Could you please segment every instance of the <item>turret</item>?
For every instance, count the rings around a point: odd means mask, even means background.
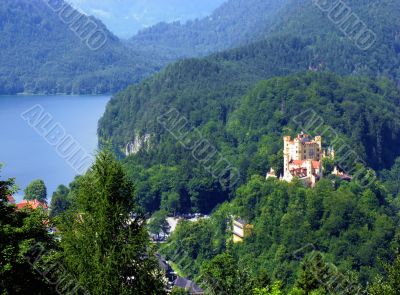
[[[283,136],[284,144],[284,150],[283,148],[284,154],[284,176],[288,174],[286,173],[289,173],[289,168],[288,170],[290,158],[291,136],[285,136],[284,138]]]

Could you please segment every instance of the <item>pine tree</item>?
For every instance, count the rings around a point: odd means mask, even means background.
[[[77,282],[87,291],[92,294],[164,294],[164,289],[160,279],[157,262],[149,249],[149,239],[143,216],[135,202],[132,185],[127,179],[122,166],[109,151],[103,151],[98,155],[95,163],[88,173],[79,180],[79,187],[76,193],[76,201],[75,208],[65,215],[61,227],[64,258],[68,271],[76,276]]]

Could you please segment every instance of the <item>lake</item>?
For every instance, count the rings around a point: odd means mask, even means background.
[[[59,184],[69,184],[80,171],[77,160],[81,154],[76,154],[77,159],[64,156],[60,151],[61,146],[56,144],[63,135],[66,144],[68,139],[74,139],[74,148],[79,147],[80,151],[84,151],[92,156],[97,150],[97,124],[104,111],[110,96],[30,96],[0,96],[0,163],[4,164],[0,176],[2,180],[11,177],[16,178],[16,182],[21,189],[15,199],[21,200],[24,188],[33,180],[40,179],[44,180],[47,186],[49,199]]]

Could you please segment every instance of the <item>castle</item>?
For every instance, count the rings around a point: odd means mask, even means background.
[[[315,187],[316,182],[323,177],[322,160],[325,157],[329,157],[333,158],[334,154],[333,150],[329,149],[325,152],[322,148],[322,139],[320,135],[313,138],[306,134],[302,133],[293,139],[289,136],[284,136],[284,160],[283,175],[281,175],[280,179],[285,181],[290,182],[295,178],[297,178],[304,182],[306,186]],[[267,174],[267,178],[277,178],[275,171],[273,169]]]

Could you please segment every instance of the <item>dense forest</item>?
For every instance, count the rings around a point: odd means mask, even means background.
[[[390,169],[398,155],[399,125],[397,118],[399,104],[397,87],[398,55],[396,33],[397,14],[400,8],[396,2],[388,0],[379,9],[375,9],[374,1],[351,1],[352,10],[370,21],[367,25],[376,32],[378,40],[367,52],[356,47],[331,21],[326,14],[311,3],[303,1],[294,1],[278,10],[264,40],[199,59],[187,59],[169,66],[160,73],[114,96],[100,122],[99,133],[101,145],[111,143],[119,154],[124,158],[127,145],[144,137],[151,136],[145,148],[125,160],[128,168],[140,164],[144,170],[153,169],[158,179],[169,179],[159,185],[173,187],[173,192],[181,194],[181,211],[192,210],[206,212],[222,199],[231,197],[232,190],[227,190],[201,166],[192,156],[156,119],[173,108],[186,120],[191,128],[195,128],[235,167],[240,171],[240,183],[245,183],[252,174],[264,174],[270,166],[279,171],[281,164],[281,137],[286,134],[294,135],[303,128],[293,123],[293,118],[310,108],[319,114],[327,127],[332,127],[362,160],[362,164],[377,170]],[[161,204],[164,188],[151,195],[147,209],[153,210]],[[135,170],[135,178],[147,180],[151,178],[146,172],[139,176]],[[260,80],[278,76],[283,77],[270,79],[257,85]],[[176,175],[177,181],[170,181],[170,174]],[[349,77],[340,78],[329,72]],[[333,144],[326,138],[326,145]],[[355,78],[366,75],[371,78]],[[290,75],[297,72],[303,73],[298,75]]]
[[[333,291],[317,278],[313,281],[309,268],[334,263],[336,269],[351,284],[366,288],[373,294],[379,294],[381,286],[394,289],[379,279],[394,261],[398,248],[398,165],[400,136],[398,74],[399,55],[397,23],[400,6],[392,0],[378,6],[376,1],[349,1],[348,6],[368,23],[368,27],[376,34],[376,42],[367,50],[357,47],[351,32],[343,33],[324,11],[307,1],[293,1],[278,9],[270,26],[264,30],[263,40],[200,59],[188,59],[169,66],[160,73],[116,95],[109,104],[100,124],[99,132],[101,144],[111,144],[123,158],[126,145],[144,137],[150,138],[143,147],[124,160],[128,173],[137,186],[139,201],[146,211],[172,215],[189,212],[212,213],[211,218],[196,223],[182,222],[162,251],[184,274],[203,282],[211,294],[220,294],[207,279],[217,280],[228,294],[249,294],[249,290],[260,288],[260,294],[270,294],[274,288],[262,291],[266,281],[275,283],[274,287],[296,294],[326,294]],[[379,180],[367,189],[355,180],[348,184],[333,178],[322,181],[315,190],[307,189],[296,183],[288,184],[264,180],[263,175],[272,167],[280,174],[282,170],[282,137],[304,131],[323,136],[325,147],[332,146],[338,151],[337,163],[342,156],[332,137],[320,133],[331,128],[344,144],[361,160],[353,166],[366,166],[370,176],[377,174]],[[171,130],[161,125],[159,119],[172,110],[178,114],[174,121],[187,121],[186,129],[192,131],[185,143],[193,141],[197,133],[239,170],[240,180],[234,187],[228,187],[215,178]],[[242,244],[230,245],[230,216],[242,217],[254,226],[254,234]],[[311,109],[324,123],[305,131],[301,114]],[[319,258],[316,262],[309,254],[296,260],[292,253],[310,243]],[[206,166],[216,165],[217,158]]]
[[[5,0],[0,5],[0,28],[2,53],[0,57],[0,94],[33,93],[55,94],[59,93],[82,94],[116,93],[131,84],[138,83],[151,74],[157,72],[166,65],[184,56],[199,56],[222,49],[235,47],[256,37],[249,33],[255,31],[256,23],[261,23],[275,12],[276,4],[260,5],[261,1],[230,0],[215,12],[218,21],[212,21],[210,17],[197,22],[203,24],[199,27],[187,25],[184,31],[174,32],[175,24],[162,24],[149,29],[148,33],[143,32],[136,37],[138,41],[125,42],[115,36],[96,18],[82,14],[63,1],[21,0]],[[172,47],[163,43],[158,32],[165,25],[172,33],[162,33],[180,47]],[[191,50],[196,42],[197,49]],[[218,39],[218,47],[214,45]],[[237,18],[245,12],[242,18]],[[243,31],[244,26],[249,29]],[[208,36],[208,32],[215,32]],[[205,36],[199,38],[200,33]]]
[[[396,258],[399,244],[399,184],[396,180],[400,169],[400,162],[396,161],[392,170],[383,171],[384,176],[366,188],[356,181],[346,182],[332,175],[320,181],[314,189],[307,188],[299,181],[288,183],[255,175],[237,190],[234,199],[217,207],[210,217],[196,222],[182,221],[166,243],[159,245],[157,251],[173,261],[180,274],[194,278],[204,289],[206,294],[300,295],[351,294],[397,294],[400,257]],[[15,192],[14,180],[0,181],[0,264],[0,288],[7,293],[55,294],[61,289],[67,292],[89,292],[93,294],[166,294],[162,271],[153,255],[156,249],[149,243],[147,231],[152,225],[145,226],[145,213],[139,205],[140,192],[130,180],[123,167],[107,149],[98,155],[94,164],[86,174],[77,178],[69,187],[61,186],[52,198],[50,218],[43,210],[16,210],[15,205],[9,204],[7,196]],[[233,217],[240,217],[254,226],[251,234],[238,244],[232,244],[231,222]],[[172,294],[189,294],[181,289],[173,289]],[[56,226],[58,231],[48,232]]]
[[[224,3],[209,16],[201,19],[191,20],[184,23],[179,22],[169,23],[162,23],[143,30],[129,40],[132,47],[137,49],[144,48],[165,54],[175,55],[189,57],[205,55],[214,52],[230,48],[260,39],[265,35],[280,10],[288,0],[274,0],[270,1],[252,0],[232,0]]]
[[[274,76],[279,76],[310,70],[322,72],[328,71],[343,75],[367,76],[376,78],[385,77],[398,82],[399,57],[397,28],[399,8],[398,2],[387,0],[376,9],[376,1],[351,1],[352,9],[370,21],[368,26],[376,33],[377,39],[373,47],[366,51],[361,50],[338,29],[324,13],[311,3],[304,1],[293,1],[291,6],[285,6],[275,18],[275,22],[264,40],[220,53],[201,59],[189,59],[176,63],[137,86],[131,88],[115,96],[109,105],[100,126],[100,136],[104,139],[112,138],[114,144],[119,148],[124,149],[125,145],[132,140],[136,132],[146,133],[145,125],[161,105],[173,104],[185,115],[193,105],[202,116],[191,121],[195,126],[206,124],[210,115],[208,111],[222,109],[221,120],[224,121],[238,100],[253,86],[259,81]]]
[[[74,293],[116,294],[164,294],[166,290],[155,252],[169,259],[179,275],[191,278],[210,295],[224,294],[255,295],[400,294],[400,233],[399,229],[400,191],[400,157],[399,22],[400,4],[393,0],[350,0],[346,2],[351,12],[363,21],[376,39],[370,47],[364,48],[357,43],[353,26],[347,32],[326,9],[306,0],[258,1],[231,0],[216,10],[212,16],[184,24],[161,24],[145,30],[125,44],[109,32],[97,19],[89,18],[107,33],[108,42],[101,49],[92,51],[41,1],[7,0],[0,5],[0,28],[5,51],[0,58],[0,93],[34,92],[57,93],[94,93],[113,92],[131,85],[111,98],[98,129],[100,152],[91,168],[67,186],[61,185],[52,196],[49,216],[40,210],[17,210],[8,197],[16,192],[13,179],[0,181],[0,290],[15,293],[55,294],[57,290],[43,275],[49,265],[61,265],[65,273],[52,272],[60,279],[66,272],[82,290]],[[322,136],[323,148],[334,148],[336,157],[323,160],[324,176],[313,189],[295,179],[290,183],[264,177],[272,167],[279,176],[283,169],[283,136],[294,136],[301,132]],[[166,217],[183,216],[188,213],[201,213],[198,221],[182,220],[164,243],[150,243],[149,231],[153,234],[169,232]],[[251,229],[240,244],[232,242],[232,221],[239,218]],[[33,199],[45,201],[47,192],[43,181],[35,180],[24,192]],[[199,56],[224,49],[206,57],[185,59],[169,65],[153,76],[148,76],[170,62],[183,56]],[[330,173],[335,165],[354,177],[345,180]],[[37,259],[37,244],[44,253],[33,265],[27,259]],[[174,290],[172,294],[188,294],[183,290]],[[363,171],[362,177],[356,177],[354,171]]]
[[[49,217],[48,212],[40,208],[34,210],[30,207],[19,208],[9,202],[9,196],[17,191],[14,179],[0,180],[0,290],[2,294],[133,294],[144,294],[161,295],[166,294],[161,271],[158,266],[145,224],[144,214],[136,202],[133,185],[127,178],[122,166],[109,151],[103,151],[96,156],[96,161],[88,172],[76,180],[73,189],[72,205],[54,218],[54,213]]]
[[[30,1],[22,0],[7,0],[0,3],[0,28],[2,53],[0,57],[0,94],[31,93],[46,93],[50,94],[61,93],[75,94],[112,93],[124,88],[159,69],[167,61],[144,52],[128,50],[119,39],[112,34],[101,22],[94,18],[81,14],[63,2],[50,2],[49,6],[45,1],[37,0]]]
[[[164,107],[156,98],[162,99],[169,94],[163,90],[159,97],[152,95],[146,96],[154,98],[141,103],[158,106],[153,115],[161,114],[171,107],[181,110],[183,116],[190,122],[196,122],[202,137],[221,152],[240,173],[240,183],[245,183],[253,175],[263,175],[272,167],[281,174],[283,159],[282,152],[284,135],[296,135],[307,124],[301,124],[303,110],[311,109],[323,119],[324,125],[305,130],[316,135],[330,127],[334,129],[342,145],[347,144],[360,158],[360,163],[377,170],[390,169],[400,153],[397,143],[400,139],[400,124],[398,120],[400,109],[399,92],[394,83],[384,79],[375,80],[353,77],[341,78],[331,74],[308,72],[281,78],[274,78],[261,82],[238,101],[214,101],[214,96],[207,101],[204,96],[201,101],[196,99],[198,94],[177,97],[175,101]],[[191,150],[186,148],[160,124],[150,119],[144,122],[136,121],[136,126],[143,122],[146,133],[152,134],[149,148],[144,148],[134,155],[129,156],[125,161],[129,173],[138,185],[139,192],[143,190],[141,197],[143,206],[149,211],[157,210],[169,197],[179,195],[176,211],[181,212],[199,211],[206,214],[217,204],[229,198],[232,191],[223,186],[218,179],[214,178],[193,155]],[[337,151],[337,162],[349,151],[334,143],[335,138],[326,136],[323,141],[326,147],[332,145]],[[200,112],[201,108],[207,105],[213,105],[209,112]],[[134,110],[124,109],[131,114]],[[147,113],[143,118],[149,118]],[[129,126],[126,131],[133,129]],[[142,171],[137,169],[143,166]]]
[[[254,176],[244,185],[238,189],[235,199],[222,205],[209,218],[196,223],[188,222],[181,222],[167,244],[161,248],[163,253],[178,263],[180,269],[187,275],[198,278],[200,283],[209,274],[210,265],[220,271],[226,271],[225,276],[218,277],[218,271],[212,272],[213,276],[225,282],[224,290],[234,289],[236,294],[249,294],[249,288],[255,287],[258,279],[271,282],[281,281],[283,289],[294,289],[291,294],[309,294],[314,291],[318,294],[357,294],[352,290],[344,291],[349,287],[344,285],[334,291],[326,283],[332,280],[331,276],[343,273],[343,281],[366,290],[368,281],[371,286],[375,279],[383,272],[385,262],[394,262],[399,244],[398,218],[399,202],[378,182],[364,190],[357,182],[343,182],[339,180],[327,179],[320,181],[315,189],[306,188],[300,183],[287,183],[274,180],[266,180],[262,177]],[[232,216],[239,216],[254,226],[253,234],[245,239],[243,243],[232,244],[231,224]],[[324,267],[311,266],[315,263],[335,265],[336,274]],[[255,281],[247,280],[248,284],[238,282],[246,282],[246,277]]]

